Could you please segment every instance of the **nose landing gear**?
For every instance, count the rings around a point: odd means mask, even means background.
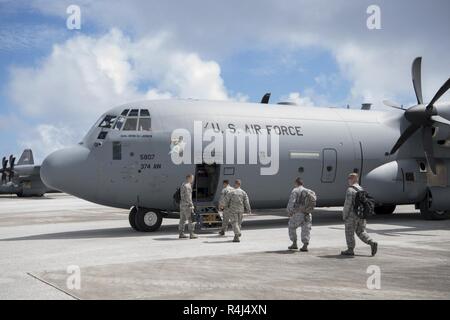
[[[130,209],[129,217],[129,221],[130,225],[134,230],[142,232],[152,232],[157,231],[160,227],[162,223],[163,217],[159,210],[142,208],[138,208],[134,206]]]

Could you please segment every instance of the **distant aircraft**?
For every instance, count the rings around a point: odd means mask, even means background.
[[[15,194],[19,197],[30,197],[34,196],[41,197],[47,192],[53,191],[51,189],[44,185],[40,177],[40,166],[34,164],[33,154],[31,149],[25,149],[23,152],[17,164],[15,164],[16,158],[11,154],[8,160],[5,156],[2,159],[2,166],[0,170],[1,177],[0,194]]]
[[[269,95],[265,96],[260,103],[222,102],[191,100],[146,101],[127,104],[107,111],[90,130],[79,145],[57,151],[49,155],[42,164],[41,177],[48,186],[96,203],[119,208],[130,208],[129,220],[132,227],[140,231],[156,231],[160,226],[163,218],[170,217],[177,207],[172,197],[187,173],[195,173],[194,199],[198,210],[213,208],[220,195],[222,179],[241,179],[254,208],[280,208],[286,205],[295,177],[301,176],[309,188],[315,190],[318,196],[318,206],[338,206],[343,205],[348,173],[355,172],[360,174],[362,184],[377,202],[376,214],[392,214],[398,204],[415,204],[425,219],[442,219],[450,216],[450,103],[436,105],[436,101],[450,88],[450,79],[440,88],[429,103],[423,102],[421,84],[421,57],[413,62],[412,72],[413,84],[418,104],[406,110],[394,103],[388,103],[394,110],[361,110],[291,106],[269,104]],[[173,153],[193,154],[190,141],[172,136],[177,129],[183,128],[195,138],[196,122],[201,121],[200,130],[211,129],[224,136],[228,132],[242,132],[251,136],[260,136],[264,128],[271,137],[279,136],[279,167],[274,175],[261,175],[262,164],[238,164],[218,161],[211,164],[214,152],[200,154],[200,161],[178,164],[173,163]],[[269,157],[269,153],[259,153],[260,158]],[[202,151],[209,142],[202,141]],[[231,154],[226,148],[223,158]],[[240,156],[233,151],[232,157]]]

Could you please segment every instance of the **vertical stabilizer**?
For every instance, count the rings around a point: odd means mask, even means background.
[[[32,165],[34,164],[34,160],[32,150],[30,149],[25,149],[22,154],[17,164],[18,165]]]

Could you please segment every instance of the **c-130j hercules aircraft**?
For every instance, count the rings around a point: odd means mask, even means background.
[[[450,120],[450,104],[435,103],[450,88],[450,79],[440,88],[429,103],[423,102],[421,84],[421,58],[415,58],[412,68],[412,78],[418,104],[405,110],[393,103],[387,102],[394,110],[371,111],[325,108],[314,108],[251,103],[186,100],[148,101],[127,104],[110,110],[103,115],[78,145],[54,152],[45,159],[41,168],[42,180],[50,187],[99,204],[121,208],[130,208],[130,225],[137,231],[156,231],[160,226],[163,218],[170,217],[177,208],[172,196],[188,173],[195,172],[194,201],[197,207],[211,205],[219,199],[222,179],[242,179],[253,208],[280,208],[286,205],[295,176],[299,176],[318,194],[318,206],[340,206],[344,202],[347,175],[351,172],[359,172],[362,184],[377,203],[376,214],[392,214],[397,204],[415,204],[425,219],[444,219],[450,215]],[[279,169],[275,175],[260,175],[260,166],[252,164],[197,163],[175,165],[171,159],[170,151],[171,133],[181,127],[193,132],[194,121],[201,121],[204,128],[209,126],[223,133],[225,129],[263,128],[279,136]]]

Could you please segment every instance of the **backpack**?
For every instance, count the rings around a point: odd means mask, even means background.
[[[365,190],[356,188],[357,187],[352,186],[352,187],[356,192],[354,203],[353,210],[356,216],[362,219],[366,219],[371,216],[374,215],[374,211],[375,203],[374,199],[368,195],[368,194]]]
[[[300,207],[304,210],[305,213],[312,213],[316,206],[317,198],[317,197],[314,191],[310,190],[311,189],[304,188],[297,201]],[[300,202],[300,198],[302,198],[302,203],[299,203]],[[301,196],[304,195],[303,197]]]
[[[176,204],[179,204],[181,200],[181,191],[180,187],[178,187],[175,192],[173,196],[173,198]]]

